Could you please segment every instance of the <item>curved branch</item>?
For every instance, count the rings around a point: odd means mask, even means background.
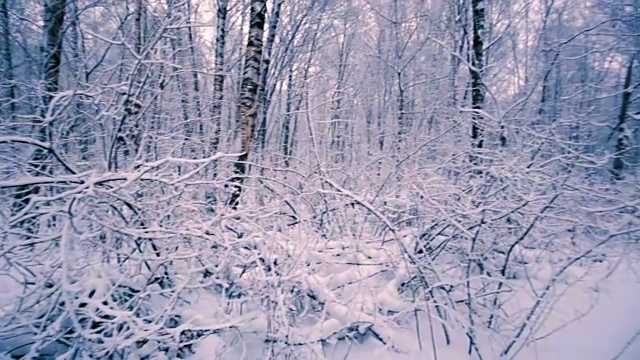
[[[70,173],[76,176],[77,172],[64,162],[49,143],[42,142],[38,140],[26,137],[16,136],[2,136],[0,139],[0,144],[9,143],[19,143],[31,145],[40,148],[49,152],[69,173]]]

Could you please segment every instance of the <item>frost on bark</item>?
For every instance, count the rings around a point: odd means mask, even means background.
[[[331,97],[331,115],[330,136],[331,140],[330,147],[333,153],[333,161],[337,164],[345,162],[345,154],[347,143],[347,135],[349,131],[349,127],[345,117],[345,105],[348,63],[351,50],[351,36],[348,32],[348,24],[342,24],[341,32],[337,33],[338,63],[336,85]]]
[[[109,168],[112,171],[118,171],[120,165],[129,161],[139,152],[142,139],[142,131],[140,121],[140,115],[143,111],[143,106],[140,100],[144,81],[142,78],[142,65],[141,60],[144,55],[143,51],[145,39],[145,23],[144,21],[146,8],[143,0],[136,0],[133,17],[133,28],[135,45],[134,49],[135,53],[135,57],[139,59],[134,72],[129,80],[131,83],[128,90],[124,94],[125,98],[123,102],[124,112],[120,118],[118,128],[116,132],[116,139],[110,151]],[[120,152],[122,152],[122,158],[118,157]]]
[[[251,150],[257,116],[257,95],[260,72],[266,7],[266,0],[251,0],[250,25],[244,63],[240,94],[240,98],[237,107],[236,132],[241,134],[241,153],[234,165],[234,176],[231,180],[232,193],[227,204],[233,209],[237,209],[242,190],[244,179],[248,171],[247,161]]]
[[[485,21],[485,7],[486,5],[484,0],[472,0],[473,33],[472,42],[472,52],[470,72],[471,80],[471,96],[473,113],[472,116],[472,127],[471,131],[472,145],[475,149],[482,149],[484,140],[484,130],[481,124],[483,117],[480,112],[484,109],[485,97],[485,91],[483,82],[484,68],[484,45]],[[472,156],[472,162],[477,164],[477,156]]]
[[[625,78],[623,94],[622,95],[622,101],[620,110],[619,119],[617,126],[618,135],[616,144],[612,171],[613,175],[616,180],[622,180],[623,176],[623,172],[625,167],[624,158],[625,153],[629,150],[629,144],[630,140],[629,136],[629,132],[627,128],[627,114],[631,100],[632,90],[632,86],[631,86],[633,66],[635,59],[635,55],[629,62]]]

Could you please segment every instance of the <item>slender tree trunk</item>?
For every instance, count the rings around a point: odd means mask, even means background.
[[[59,89],[60,68],[62,55],[62,32],[64,20],[65,0],[47,0],[45,3],[44,21],[46,34],[44,58],[44,77],[45,83],[43,99],[45,110],[49,105],[53,96]]]
[[[554,58],[550,62],[547,69],[546,69],[542,79],[542,87],[541,92],[540,105],[538,111],[538,115],[541,117],[546,117],[549,112],[549,98],[551,94],[550,85],[550,79],[559,57],[560,52],[555,52]]]
[[[169,40],[173,56],[172,57],[173,64],[172,68],[173,76],[176,80],[176,83],[180,99],[182,118],[185,128],[185,132],[186,142],[192,135],[193,131],[192,126],[189,122],[189,103],[186,84],[180,69],[182,64],[180,64],[181,60],[177,53],[182,46],[181,42],[179,39],[180,34],[176,34]]]
[[[257,132],[257,142],[262,150],[266,144],[267,118],[269,108],[267,87],[267,83],[271,62],[271,58],[277,32],[277,29],[280,17],[281,9],[284,0],[276,0],[271,12],[268,30],[268,35],[265,43],[258,92],[258,99],[260,110],[260,125]]]
[[[396,105],[396,121],[397,129],[394,141],[394,158],[397,163],[408,130],[408,125],[406,119],[406,111],[405,107],[406,103],[404,83],[405,75],[403,69],[403,57],[405,49],[402,31],[405,13],[404,8],[400,8],[398,0],[393,0],[393,20],[392,24],[394,48],[394,56],[393,67],[395,78],[395,87],[397,92],[395,101]]]
[[[194,132],[194,125],[190,116],[189,105],[190,105],[187,82],[181,70],[184,66],[184,60],[179,54],[183,47],[181,35],[183,35],[180,29],[175,29],[170,35],[169,43],[171,48],[172,58],[172,77],[175,78],[180,100],[180,106],[181,110],[184,135],[181,146],[182,150],[182,155],[191,158],[195,158],[195,150],[193,142]],[[173,21],[175,12],[179,15],[184,12],[184,9],[174,9],[175,5],[173,0],[168,0],[167,3],[168,10],[167,15],[167,21]],[[178,172],[181,172],[182,167],[178,165]]]
[[[7,113],[6,118],[9,119],[14,118],[16,109],[15,104],[15,87],[13,71],[13,66],[10,36],[11,29],[8,8],[8,0],[0,0],[0,33],[1,31],[0,49],[2,60],[2,66],[0,69],[3,75],[3,84],[0,84],[0,87],[5,88],[3,92],[3,96],[0,100],[0,110],[5,111],[5,102],[7,105]]]
[[[336,87],[332,95],[332,114],[330,127],[331,147],[333,154],[333,161],[336,163],[344,162],[345,158],[344,156],[346,140],[348,129],[345,119],[344,112],[345,85],[346,81],[349,52],[349,36],[346,24],[345,23],[343,30],[341,39],[338,45],[339,49],[338,53],[339,59],[337,79]]]
[[[282,132],[283,136],[282,141],[282,150],[284,158],[284,167],[287,168],[289,167],[291,152],[290,140],[291,132],[291,124],[293,101],[293,65],[291,65],[288,72],[287,82],[285,111]]]
[[[141,95],[141,89],[144,83],[142,67],[142,64],[137,64],[136,72],[132,73],[130,90],[125,94],[124,107],[125,111],[121,118],[119,129],[117,130],[116,143],[113,152],[113,163],[109,165],[111,171],[118,171],[119,165],[124,164],[139,152],[142,136],[140,126],[139,114],[142,109],[141,103],[139,98]],[[136,0],[134,11],[134,24],[133,32],[135,57],[142,57],[145,36],[144,32],[145,26],[144,20],[145,6],[143,0]],[[119,151],[122,151],[122,158],[119,158]]]
[[[118,171],[119,165],[127,162],[139,153],[142,136],[139,115],[142,110],[142,104],[140,101],[145,80],[142,63],[136,63],[134,71],[129,79],[130,84],[128,92],[125,94],[124,107],[124,113],[121,118],[120,125],[118,130],[114,152],[114,160],[111,166],[111,171]],[[145,12],[144,0],[136,0],[135,3],[133,18],[134,22],[133,33],[135,58],[141,59],[133,61],[141,62],[145,38],[145,24],[144,20]],[[117,157],[122,150],[122,158]]]
[[[91,111],[84,101],[74,98],[72,101],[73,116],[72,125],[62,131],[61,136],[61,150],[69,154],[75,154],[74,150],[79,150],[79,157],[81,161],[79,165],[86,166],[91,165],[87,162],[92,158],[93,145],[95,141],[95,136],[94,121],[90,120],[90,116],[88,115]],[[69,35],[69,47],[67,51],[70,60],[67,67],[80,88],[85,88],[89,86],[86,80],[86,58],[83,51],[82,44],[82,38],[79,20],[80,12],[78,1],[70,1],[65,15],[68,31],[65,33]]]
[[[221,138],[222,115],[224,95],[225,71],[225,51],[227,34],[228,10],[228,0],[217,0],[216,25],[216,38],[214,54],[215,58],[214,63],[213,94],[213,99],[210,110],[211,118],[211,126],[212,132],[211,137],[208,142],[208,151],[209,155],[213,155],[218,151]],[[205,196],[207,203],[211,205],[216,204],[216,196],[214,190],[207,190]],[[208,177],[212,179],[217,178],[217,163],[213,162],[210,169],[211,173]]]
[[[202,107],[202,103],[200,95],[200,81],[198,71],[199,64],[196,51],[196,38],[194,34],[194,29],[191,25],[191,19],[193,14],[192,5],[192,1],[188,0],[186,4],[187,17],[186,18],[189,25],[187,29],[187,33],[190,55],[191,74],[192,82],[192,88],[193,92],[192,97],[195,114],[195,119],[191,120],[197,136],[198,142],[197,148],[193,150],[196,156],[206,154],[206,148],[202,145],[206,143],[205,136],[204,123]]]
[[[200,93],[200,83],[198,73],[196,69],[198,68],[197,54],[195,49],[197,45],[195,39],[192,26],[187,27],[190,53],[190,59],[192,71],[191,70],[192,79],[195,113],[197,120],[198,118],[198,131],[200,136],[202,136],[204,132],[202,121],[202,106],[199,91]],[[191,22],[192,10],[191,5],[191,0],[187,0],[187,19],[189,23]]]
[[[309,77],[312,64],[316,56],[318,42],[319,32],[321,21],[318,21],[315,27],[310,30],[305,36],[311,36],[308,56],[302,68],[299,83],[299,90],[296,88],[297,96],[293,111],[293,116],[288,119],[290,130],[290,139],[287,143],[287,150],[285,155],[288,162],[293,155],[296,148],[296,136],[298,128],[298,122],[300,110],[304,104],[308,107],[304,111],[308,114],[309,92]],[[294,55],[291,47],[287,48],[291,62],[289,67],[291,79],[288,79],[291,89],[293,89],[293,59]],[[293,92],[288,92],[287,96],[291,95],[293,101]],[[284,165],[288,166],[289,162]],[[289,98],[286,102],[289,103]],[[293,123],[290,122],[292,119]]]
[[[467,37],[467,2],[463,0],[464,1],[454,1],[451,8],[453,18],[452,23],[454,30],[452,34],[452,49],[457,52],[457,54],[453,53],[450,56],[450,79],[449,77],[450,88],[452,92],[449,100],[450,102],[451,108],[455,110],[458,106],[458,93],[457,83],[460,64],[461,62],[459,57],[462,56],[464,50],[465,40]],[[455,32],[460,31],[460,35]]]
[[[485,9],[486,5],[484,0],[472,0],[473,33],[472,44],[473,53],[471,59],[470,75],[471,77],[471,96],[473,113],[472,116],[472,127],[471,132],[472,146],[477,149],[482,149],[484,141],[484,130],[481,124],[483,117],[480,113],[484,108],[485,102],[485,90],[483,82],[484,68],[484,49],[485,17]],[[474,155],[471,162],[478,165],[478,158]]]
[[[267,138],[266,131],[268,129],[268,114],[272,98],[279,83],[278,81],[273,81],[269,84],[268,77],[271,69],[275,70],[271,72],[275,79],[279,79],[284,77],[284,73],[288,68],[288,63],[294,61],[291,54],[295,45],[295,40],[302,27],[305,23],[310,11],[314,4],[310,4],[306,12],[296,18],[296,22],[291,26],[288,39],[282,41],[279,47],[280,50],[274,57],[272,49],[266,55],[267,46],[265,43],[265,54],[263,54],[263,66],[265,63],[264,57],[269,57],[268,66],[263,68],[261,72],[261,83],[265,86],[260,88],[258,94],[260,123],[258,132],[261,126],[264,130],[265,147]],[[277,33],[277,24],[275,23],[273,32],[269,32],[267,39],[267,43],[272,35],[274,37],[270,46],[274,46],[275,42],[275,36]],[[308,28],[306,33],[302,36],[302,42],[306,44],[308,37],[312,37],[314,43],[316,35],[312,36],[308,33],[314,31]],[[270,19],[280,18],[280,12],[276,16],[273,12],[275,8],[272,8],[272,14]],[[267,121],[263,124],[265,118]],[[257,134],[256,138],[260,137]],[[278,0],[283,2],[285,0]]]
[[[44,63],[44,79],[43,106],[41,113],[43,119],[54,96],[59,90],[60,71],[62,55],[62,33],[65,11],[65,0],[47,0],[45,3],[44,20],[45,30],[45,42],[43,55]],[[48,142],[48,133],[46,124],[37,124],[41,126],[38,132],[38,140]],[[39,149],[35,151],[34,161],[43,160],[47,155],[44,150]],[[37,168],[43,166],[43,164],[36,164]]]
[[[136,0],[135,12],[134,19],[134,28],[136,40],[135,43],[135,49],[137,54],[141,54],[143,37],[143,28],[142,24],[143,18],[143,8],[144,10],[143,0]]]
[[[396,75],[397,87],[398,94],[396,103],[397,107],[397,121],[398,127],[396,137],[395,155],[397,161],[404,146],[406,136],[409,131],[409,125],[406,120],[406,108],[405,110],[406,102],[406,92],[403,86],[402,73],[397,71]]]
[[[635,55],[630,59],[625,78],[624,87],[622,96],[622,100],[617,128],[618,136],[616,144],[612,171],[615,180],[623,180],[623,172],[625,167],[624,158],[625,153],[628,151],[630,142],[628,129],[627,128],[627,114],[631,100],[632,92],[632,85],[631,87],[633,66],[635,59]]]
[[[237,132],[242,134],[241,139],[241,154],[234,165],[234,177],[231,179],[233,191],[229,199],[228,204],[233,210],[237,209],[242,191],[244,179],[248,172],[248,166],[247,162],[250,154],[257,116],[257,95],[260,72],[262,53],[266,6],[266,0],[252,0],[249,24],[249,31],[244,62],[240,97],[237,108]]]
[[[213,86],[213,101],[211,111],[213,130],[213,137],[210,142],[209,149],[210,154],[214,154],[218,151],[221,131],[221,122],[224,94],[225,70],[225,49],[227,33],[227,26],[228,0],[218,0],[216,31],[215,58]]]
[[[43,87],[41,116],[43,120],[54,95],[59,91],[60,70],[62,55],[62,32],[64,21],[65,0],[46,0],[44,6],[44,31],[45,38],[43,50],[43,74],[44,82]],[[17,188],[13,210],[15,214],[28,206],[32,195],[40,194],[41,190],[40,186],[22,186]],[[50,171],[46,163],[49,154],[47,150],[36,148],[29,163],[29,171],[35,176],[39,176]],[[37,124],[36,136],[37,140],[44,142],[48,142],[49,135],[47,122],[42,122]],[[34,224],[23,224],[30,231],[35,231]]]

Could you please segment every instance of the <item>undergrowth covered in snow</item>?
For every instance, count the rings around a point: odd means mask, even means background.
[[[522,359],[595,356],[595,360],[638,353],[638,300],[636,272],[640,250],[640,143],[638,81],[640,0],[541,1],[483,0],[287,0],[148,1],[142,0],[0,0],[0,357],[15,359],[310,359]],[[588,338],[566,335],[583,326],[596,334]],[[590,346],[601,337],[609,346]],[[597,333],[612,328],[615,338]]]
[[[420,353],[435,358],[449,358],[447,350],[481,359],[514,358],[527,347],[586,313],[597,302],[599,277],[617,265],[621,249],[638,252],[638,188],[598,189],[596,180],[587,185],[573,182],[574,174],[567,174],[560,183],[547,181],[541,171],[512,168],[509,175],[486,172],[461,186],[446,180],[439,169],[426,167],[405,178],[403,187],[378,187],[364,177],[341,176],[323,169],[301,178],[289,174],[287,181],[253,179],[246,195],[247,204],[237,211],[198,200],[195,195],[206,187],[224,188],[222,181],[203,184],[192,180],[197,170],[182,176],[173,175],[171,161],[141,165],[128,175],[88,173],[59,179],[52,186],[52,196],[40,198],[15,216],[3,212],[3,246],[0,254],[3,290],[0,315],[0,350],[12,356],[55,356],[59,358],[270,358],[313,359],[330,358],[337,352],[373,346],[400,357]],[[564,295],[576,288],[582,289],[581,310],[550,316]],[[38,238],[27,237],[27,226],[38,231]]]

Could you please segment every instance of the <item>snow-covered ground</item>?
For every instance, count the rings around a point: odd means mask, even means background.
[[[614,359],[640,328],[640,260],[637,256],[626,259],[611,275],[608,279],[599,284],[598,289],[599,296],[597,304],[587,315],[537,343],[519,358],[525,359],[556,360],[574,359],[585,360],[603,360]],[[558,305],[558,311],[566,311],[572,308],[584,306],[578,302],[586,300],[579,294],[568,294]],[[635,341],[619,356],[618,360],[640,360],[640,337],[636,337]]]
[[[548,328],[561,327],[557,331],[525,348],[513,358],[520,360],[640,360],[640,335],[634,336],[640,329],[640,256],[630,256],[619,263],[613,272],[595,287],[591,284],[578,285],[566,293],[564,297],[554,306],[554,312],[547,320]],[[430,360],[434,358],[430,345],[423,344],[425,350],[403,355],[390,354],[377,345],[342,348],[327,355],[332,359],[371,360],[400,360],[419,359]],[[437,348],[438,359],[445,360],[470,359],[466,352],[466,341],[459,339],[460,344],[448,347],[441,346]],[[566,325],[565,319],[570,319],[591,307],[593,308],[584,316]],[[415,336],[407,335],[409,343]],[[587,291],[591,286],[596,291]],[[539,335],[544,335],[544,330]]]

